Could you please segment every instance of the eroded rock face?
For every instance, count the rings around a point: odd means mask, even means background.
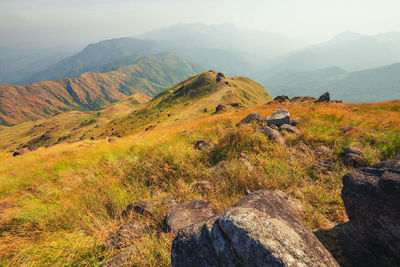
[[[196,225],[192,225],[184,229],[180,230],[173,242],[171,254],[172,266],[339,266],[334,259],[313,234],[310,230],[306,228],[282,195],[275,192],[262,190],[250,194],[223,212],[221,216],[216,216]]]
[[[267,117],[267,120],[268,124],[272,124],[278,126],[278,127],[284,124],[290,124],[290,115],[288,111],[284,109],[280,109],[271,115]]]
[[[175,205],[167,215],[165,220],[164,227],[164,232],[171,232],[175,234],[180,230],[190,225],[198,223],[208,219],[216,214],[215,207],[213,203],[209,202],[208,203],[202,200],[192,200],[179,204]]]
[[[399,210],[400,204],[400,160],[391,160],[382,162],[368,168],[364,168],[350,174],[346,174],[343,178],[343,183],[342,196],[352,229],[352,233],[360,246],[364,248],[377,258],[387,257],[392,258],[395,264],[400,264],[400,214]]]

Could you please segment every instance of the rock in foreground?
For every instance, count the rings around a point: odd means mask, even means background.
[[[181,229],[173,242],[171,254],[172,266],[339,266],[334,259],[313,234],[310,230],[305,227],[284,198],[279,193],[268,191],[258,191],[248,195],[223,212],[221,216],[216,216],[204,222]]]
[[[371,258],[392,258],[395,264],[400,264],[400,214],[399,210],[400,204],[400,160],[392,160],[379,163],[371,167],[362,169],[344,176],[343,181],[342,197],[350,222],[352,230],[352,235],[357,239],[361,249],[369,251]],[[386,264],[380,262],[381,267]]]

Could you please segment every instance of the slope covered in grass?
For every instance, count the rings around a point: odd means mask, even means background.
[[[92,110],[100,108],[125,97],[137,93],[142,93],[151,97],[180,81],[197,72],[196,67],[182,58],[169,54],[161,54],[148,56],[138,57],[132,65],[122,66],[114,71],[103,73],[85,73],[76,78],[65,79],[56,81],[45,81],[22,86],[12,85],[4,85],[0,86],[0,124],[10,125],[19,123],[23,121],[47,117],[61,111],[70,110]]]
[[[304,222],[313,230],[327,230],[347,220],[340,194],[342,186],[341,179],[344,174],[355,169],[343,165],[339,156],[344,146],[353,145],[363,150],[368,165],[387,159],[400,152],[400,103],[395,101],[375,104],[363,104],[295,102],[264,104],[217,114],[197,114],[159,125],[150,131],[138,129],[136,133],[119,139],[114,143],[109,143],[106,139],[93,141],[87,140],[71,144],[62,144],[42,149],[14,158],[8,152],[1,152],[0,163],[0,202],[2,207],[0,221],[0,264],[13,266],[18,265],[52,266],[67,265],[98,265],[119,251],[106,249],[105,241],[111,233],[128,220],[120,216],[126,205],[136,200],[150,200],[160,202],[171,197],[179,200],[198,199],[213,201],[221,211],[243,196],[246,189],[252,190],[263,189],[280,190],[289,196]],[[170,262],[170,251],[173,235],[162,231],[162,223],[166,210],[158,209],[153,216],[139,216],[134,219],[143,223],[146,230],[142,237],[133,241],[138,248],[133,254],[130,264],[142,266],[168,266]],[[294,118],[304,121],[299,126],[302,134],[286,136],[287,146],[272,143],[264,136],[255,132],[254,126],[235,127],[237,123],[249,113],[256,112],[266,116],[279,108],[286,108]],[[317,169],[319,156],[313,152],[318,145],[325,145],[333,151],[329,158],[334,162],[330,170]],[[212,183],[212,189],[205,191],[199,191],[190,186],[192,181],[205,181]],[[212,149],[204,151],[194,150],[194,145],[200,138],[214,144]],[[225,167],[216,172],[212,171],[211,167],[222,160],[226,160]],[[358,127],[342,135],[339,129],[350,124]],[[240,158],[240,153],[245,153],[253,168],[249,168]],[[340,252],[333,250],[334,255],[342,262]],[[154,100],[154,106],[163,102]],[[159,98],[171,96],[167,93]]]

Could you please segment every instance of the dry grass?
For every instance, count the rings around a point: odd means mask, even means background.
[[[369,165],[400,152],[400,101],[378,104],[318,104],[308,103],[266,104],[244,110],[184,119],[174,123],[161,125],[152,131],[142,132],[122,138],[111,144],[104,140],[63,144],[41,149],[13,159],[9,153],[2,153],[0,161],[0,202],[11,202],[16,206],[2,210],[0,224],[0,266],[61,266],[69,265],[90,266],[99,264],[117,252],[108,250],[104,247],[105,238],[126,220],[119,215],[126,205],[135,200],[151,200],[160,202],[170,197],[180,200],[193,199],[206,199],[214,202],[221,211],[243,196],[246,189],[255,190],[262,189],[281,190],[291,197],[304,222],[312,229],[328,229],[347,220],[340,194],[342,185],[341,178],[345,173],[354,170],[343,165],[338,156],[344,145],[354,145],[363,149]],[[280,107],[288,109],[294,119],[300,119],[306,122],[299,126],[302,132],[300,136],[287,135],[288,147],[270,143],[264,136],[255,133],[253,126],[238,128],[234,125],[250,112],[257,112],[263,115],[269,115]],[[133,263],[140,266],[165,266],[170,264],[170,248],[173,235],[162,233],[162,220],[165,210],[159,210],[152,218],[140,218],[147,226],[146,236],[136,242],[140,249],[132,255]],[[314,168],[319,157],[312,152],[321,143],[331,148],[334,163],[330,172]],[[195,191],[188,185],[197,180],[208,180],[214,185],[212,190],[205,192]],[[194,143],[201,138],[216,144],[212,150],[201,152],[193,149]],[[220,160],[227,160],[225,167],[214,173],[209,169]],[[340,128],[351,124],[358,128],[345,134],[340,134]],[[249,168],[239,157],[240,152],[246,153],[253,168]]]

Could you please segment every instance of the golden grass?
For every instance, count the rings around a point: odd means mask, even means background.
[[[0,222],[0,265],[11,266],[60,266],[71,265],[90,266],[99,264],[117,252],[107,250],[104,243],[109,234],[126,221],[120,215],[125,206],[134,200],[150,200],[160,202],[171,196],[179,200],[194,199],[206,199],[214,202],[219,210],[225,209],[244,195],[245,189],[255,190],[262,189],[280,190],[291,196],[304,222],[312,229],[328,229],[347,220],[340,195],[342,175],[354,169],[344,166],[338,159],[344,145],[356,145],[364,150],[369,164],[392,157],[394,153],[400,153],[400,101],[394,101],[377,104],[353,104],[273,103],[216,115],[207,114],[197,117],[189,117],[173,123],[160,125],[152,130],[117,139],[115,143],[109,143],[105,140],[92,141],[88,140],[71,144],[61,144],[47,148],[40,148],[36,151],[14,158],[8,153],[2,152],[0,162],[0,203],[6,201],[14,203],[16,207],[3,210]],[[252,126],[237,128],[235,124],[252,111],[267,116],[280,107],[288,109],[294,118],[306,121],[299,126],[302,132],[300,136],[288,135],[286,147],[270,143],[263,135],[256,134]],[[137,218],[147,225],[146,235],[135,243],[141,248],[131,256],[133,263],[140,266],[166,266],[170,264],[169,253],[173,236],[162,232],[162,220],[165,210],[159,210],[152,218]],[[315,168],[318,157],[313,152],[317,145],[328,145],[333,151],[331,158],[336,160],[331,171],[323,171]],[[205,192],[194,191],[189,184],[197,180],[207,180],[213,184],[213,190]],[[215,147],[209,151],[200,152],[193,149],[194,144],[199,138],[214,143]],[[214,173],[209,170],[211,166],[221,160],[227,160],[226,168]],[[254,168],[250,170],[238,157],[240,152],[245,152]],[[340,128],[347,125],[354,125],[358,128],[345,134],[340,134]]]

